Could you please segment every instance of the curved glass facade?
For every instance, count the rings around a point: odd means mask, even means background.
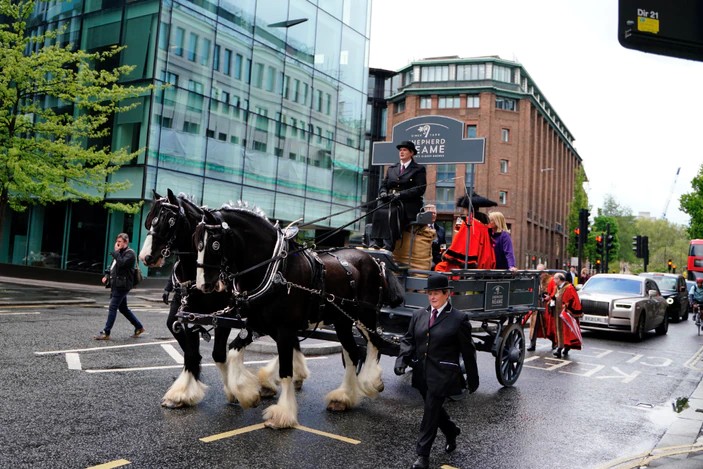
[[[59,204],[50,212],[60,220],[97,219],[101,228],[90,236],[98,240],[90,254],[68,252],[83,233],[66,223],[63,242],[45,245],[40,231],[32,228],[43,224],[45,209],[36,206],[26,214],[14,214],[6,221],[4,242],[0,249],[0,263],[29,264],[35,252],[51,251],[52,267],[72,269],[72,257],[84,256],[92,271],[101,271],[107,260],[106,251],[117,232],[131,233],[135,250],[144,237],[143,220],[149,209],[153,191],[164,194],[167,189],[192,195],[197,203],[214,207],[240,198],[261,207],[271,219],[284,221],[317,219],[361,204],[365,197],[363,170],[367,165],[365,141],[370,0],[250,0],[192,1],[87,0],[37,3],[35,22],[38,30],[68,26],[60,40],[93,52],[118,45],[128,45],[111,66],[126,64],[137,66],[125,82],[153,82],[164,87],[141,100],[141,106],[115,117],[110,144],[115,148],[145,149],[141,155],[113,177],[132,182],[131,188],[108,196],[113,200],[147,202],[138,216],[76,211],[82,204]],[[319,222],[318,228],[337,228],[362,214],[357,210]]]

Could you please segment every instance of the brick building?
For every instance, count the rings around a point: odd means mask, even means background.
[[[499,203],[497,207],[482,210],[502,211],[510,228],[518,267],[529,268],[542,261],[550,268],[561,268],[570,261],[567,254],[569,206],[574,192],[575,177],[583,162],[573,145],[575,139],[522,65],[495,57],[466,58],[444,57],[421,60],[410,64],[399,70],[386,84],[388,91],[387,130],[406,119],[426,115],[442,115],[463,121],[465,128],[465,137],[486,137],[485,164],[428,165],[428,186],[424,200],[437,204],[440,220],[450,228],[457,212],[455,208],[455,199],[465,193],[465,186]]]

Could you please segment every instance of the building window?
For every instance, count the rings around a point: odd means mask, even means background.
[[[223,74],[228,75],[228,77],[231,73],[232,57],[232,51],[228,49],[225,49],[224,53],[223,62]]]
[[[200,61],[200,64],[203,65],[207,66],[210,56],[211,41],[209,39],[203,38],[202,41],[202,53]]]
[[[252,81],[253,86],[260,89],[263,87],[264,73],[264,64],[260,63],[255,63],[253,71]]]
[[[195,62],[197,54],[197,46],[199,38],[197,34],[191,32],[189,35],[188,56],[188,60]]]
[[[501,141],[506,143],[510,141],[510,130],[505,128],[504,128],[502,129],[501,130]]]
[[[501,160],[500,161],[500,173],[504,174],[508,173],[508,169],[509,163],[508,165],[508,160],[503,159]]]
[[[174,54],[178,56],[182,56],[183,54],[185,31],[183,28],[177,27],[175,33],[175,37],[174,41],[175,43],[175,47]]]
[[[460,100],[459,96],[443,96],[439,97],[438,108],[443,109],[455,108],[459,108],[460,104]]]
[[[234,78],[241,81],[242,75],[243,61],[243,57],[240,53],[235,55],[234,70]]]
[[[396,113],[400,113],[405,111],[405,100],[402,100],[395,103],[395,111]]]
[[[220,52],[221,48],[220,45],[215,44],[213,54],[213,70],[218,71],[219,71],[220,67]]]
[[[273,66],[268,66],[267,69],[265,80],[265,87],[266,91],[272,92],[274,90],[276,78],[276,70]]]
[[[499,194],[499,204],[502,205],[506,205],[507,203],[507,199],[508,193],[505,191],[500,191]]]
[[[468,124],[466,128],[467,128],[467,138],[477,138],[477,125],[473,124]]]
[[[512,81],[512,68],[497,65],[493,65],[493,80],[509,83],[513,82]]]
[[[456,71],[457,76],[457,80],[461,81],[478,80],[483,80],[486,78],[485,73],[485,64],[472,64],[470,65],[458,65]]]
[[[410,70],[405,72],[403,75],[403,84],[406,86],[410,84],[414,81],[413,76],[413,69],[411,68]]]
[[[498,96],[496,96],[496,109],[499,109],[511,111],[517,111],[517,100],[511,98],[507,98]]]
[[[477,95],[468,95],[467,98],[467,108],[479,108],[480,106],[480,97]]]
[[[448,81],[449,75],[449,68],[447,64],[443,66],[427,66],[421,68],[421,82],[444,81]]]
[[[431,109],[432,107],[432,98],[430,97],[421,97],[420,100],[420,109]]]
[[[183,132],[195,134],[199,134],[199,124],[187,121],[184,121],[183,126]]]

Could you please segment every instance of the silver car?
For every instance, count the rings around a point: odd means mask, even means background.
[[[662,335],[666,334],[668,330],[667,302],[662,296],[656,283],[653,279],[639,276],[622,274],[599,274],[590,278],[578,292],[582,307],[583,315],[581,322],[581,329],[626,331],[634,334],[637,340],[643,340],[648,330],[655,329],[657,334]]]

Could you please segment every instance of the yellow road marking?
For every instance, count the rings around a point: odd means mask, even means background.
[[[213,435],[198,439],[201,441],[207,443],[249,432],[265,428],[264,423],[253,425],[230,431],[218,434]]]
[[[650,451],[635,455],[617,459],[604,464],[600,469],[636,469],[640,467],[645,467],[650,463],[655,460],[668,457],[694,453],[703,452],[703,445],[695,443],[691,444],[656,448]]]
[[[447,465],[443,465],[439,467],[442,469],[459,469],[453,466]]]
[[[360,440],[357,440],[330,433],[325,432],[307,427],[299,425],[294,428],[315,434],[338,440],[355,445],[360,443]]]
[[[261,423],[241,428],[205,437],[198,439],[201,441],[207,443],[227,438],[265,428],[265,423]],[[293,428],[300,430],[348,443],[358,445],[361,441],[330,433],[314,429],[306,426],[299,425]]]
[[[87,469],[107,469],[119,467],[126,465],[131,464],[131,462],[125,459],[120,459],[118,460],[117,460],[102,464],[88,467]]]
[[[686,367],[697,370],[701,370],[694,365],[701,360],[701,356],[703,355],[703,347],[702,347],[683,365]]]

